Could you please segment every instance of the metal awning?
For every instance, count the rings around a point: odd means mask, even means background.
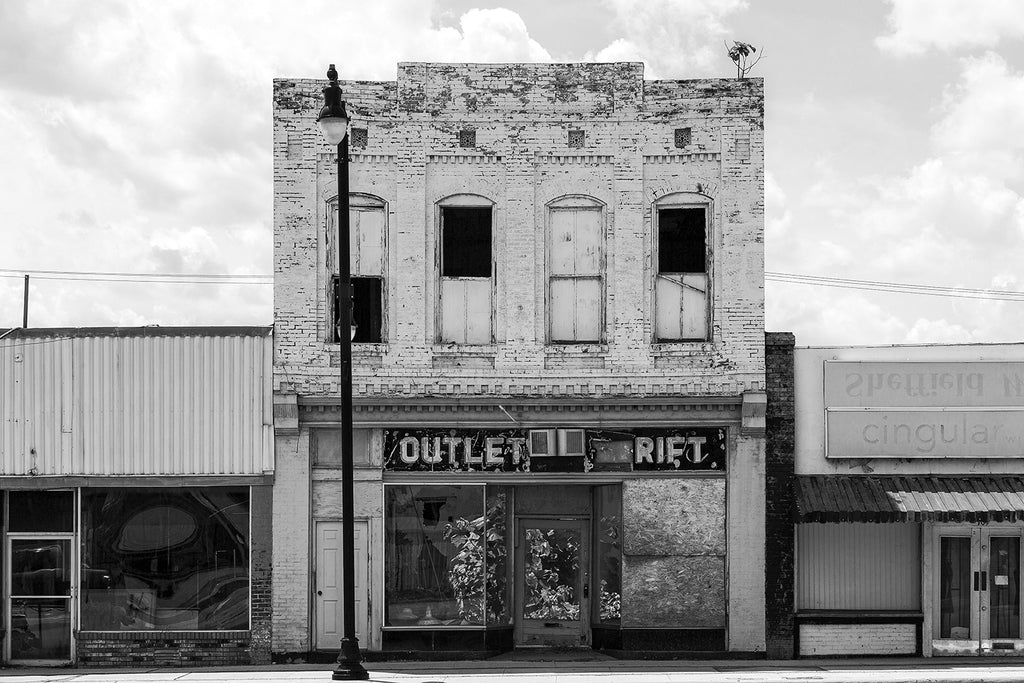
[[[923,521],[974,523],[1024,521],[1024,476],[941,476],[919,477],[841,476],[797,476],[795,486],[796,522],[890,522]]]

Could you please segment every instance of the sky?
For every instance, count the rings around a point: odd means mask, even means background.
[[[1024,340],[1024,297],[991,292],[1024,292],[1024,1],[1014,0],[381,0],[367,2],[247,0],[245,4],[214,0],[0,0],[0,328],[22,325],[24,272],[30,275],[29,326],[264,325],[272,323],[272,78],[323,78],[327,63],[337,63],[343,79],[394,80],[398,61],[510,62],[515,61],[643,61],[648,79],[736,77],[724,44],[737,39],[754,45],[763,57],[750,74],[766,79],[766,328],[795,333],[798,345],[1007,342]],[[89,281],[64,279],[75,273],[182,273],[171,282],[100,275]],[[199,274],[263,275],[249,280],[200,279]],[[926,295],[872,282],[921,286]]]

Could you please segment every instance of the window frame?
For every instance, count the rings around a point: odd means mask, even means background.
[[[652,343],[657,344],[702,343],[712,342],[714,287],[714,238],[715,230],[714,203],[712,198],[703,194],[691,192],[678,192],[663,196],[651,204],[652,247],[651,252],[651,325]],[[663,275],[660,268],[661,237],[660,232],[661,212],[675,209],[702,209],[704,213],[704,261],[705,267],[703,336],[660,337],[659,330],[658,281]],[[691,275],[696,273],[665,273],[664,275]]]
[[[462,193],[445,197],[435,203],[434,268],[434,273],[436,281],[434,289],[435,301],[435,328],[434,339],[436,344],[455,344],[463,346],[479,347],[493,345],[496,337],[496,295],[498,263],[496,245],[497,207],[494,201],[484,196],[470,193]],[[488,278],[474,277],[446,276],[442,274],[445,262],[444,247],[444,210],[448,208],[489,208],[491,213],[490,232],[490,274]],[[464,326],[462,339],[445,339],[445,294],[445,281],[478,282],[488,280],[489,331],[485,341],[471,341],[467,340],[468,330]]]
[[[358,244],[353,252],[351,238],[359,234],[351,231],[353,224],[350,218],[350,277],[353,281],[358,278],[379,280],[380,294],[380,340],[368,342],[353,340],[354,345],[387,344],[389,323],[388,309],[389,305],[388,289],[389,218],[388,203],[382,198],[371,194],[349,192],[349,212],[380,212],[382,220],[380,254],[380,274],[369,274],[360,272],[363,264],[363,256]],[[328,252],[326,260],[328,273],[326,289],[326,316],[327,322],[326,339],[327,343],[338,343],[337,328],[336,288],[339,277],[337,236],[338,232],[338,197],[336,193],[326,199],[326,243]]]
[[[545,337],[547,344],[561,346],[591,344],[602,344],[606,342],[607,290],[607,229],[606,204],[594,197],[587,195],[564,195],[545,204],[545,233],[544,237],[545,251],[545,307]],[[554,275],[553,270],[553,219],[557,212],[576,212],[578,211],[596,212],[598,216],[598,239],[597,274]],[[553,327],[552,284],[556,280],[566,281],[597,280],[599,292],[597,330],[596,339],[582,339],[577,336],[572,339],[555,339]]]

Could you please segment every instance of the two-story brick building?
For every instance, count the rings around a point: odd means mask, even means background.
[[[355,314],[354,363],[358,636],[369,650],[484,652],[534,645],[576,645],[616,651],[765,652],[764,534],[763,101],[761,80],[645,81],[641,63],[497,65],[402,63],[395,82],[341,82],[352,117],[350,187]],[[339,365],[333,306],[337,208],[336,152],[322,140],[315,124],[324,81],[282,79],[274,87],[275,399],[274,651],[279,657],[336,650],[340,633]]]

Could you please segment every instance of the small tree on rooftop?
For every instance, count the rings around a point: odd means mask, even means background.
[[[757,50],[753,45],[739,41],[733,41],[731,48],[726,42],[727,52],[730,59],[736,64],[737,70],[737,79],[741,79],[745,78],[747,74],[760,60],[763,56],[763,53],[754,57]]]

